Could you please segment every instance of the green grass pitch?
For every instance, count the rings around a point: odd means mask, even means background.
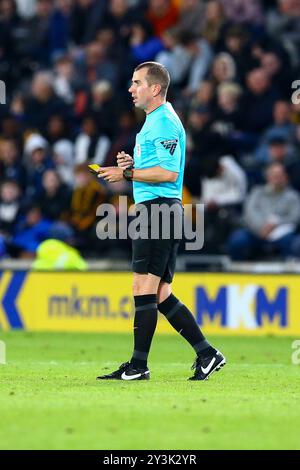
[[[150,358],[151,380],[142,382],[96,381],[95,377],[101,372],[110,371],[129,358],[132,344],[132,336],[127,334],[105,334],[0,332],[0,339],[6,343],[7,363],[0,366],[0,449],[143,449],[147,450],[206,449],[300,449],[300,408],[299,404],[300,382],[299,378],[300,366],[291,365],[292,338],[260,337],[217,337],[208,339],[227,356],[228,363],[220,372],[216,372],[206,382],[188,382],[187,378],[191,375],[190,367],[194,358],[193,350],[177,335],[155,335]]]

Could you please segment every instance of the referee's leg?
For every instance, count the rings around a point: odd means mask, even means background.
[[[152,340],[157,324],[157,291],[161,278],[150,273],[144,274],[133,272],[133,290],[135,306],[134,329],[134,347],[132,357],[130,362],[136,367],[142,368],[147,366],[147,362]]]
[[[197,354],[210,347],[210,345],[205,338],[203,334],[198,326],[194,317],[187,307],[178,299],[173,295],[172,291],[171,284],[164,281],[159,282],[157,297],[158,309],[166,318],[176,331],[182,335],[191,345]]]
[[[211,346],[205,338],[194,317],[187,307],[178,299],[172,293],[171,284],[162,280],[159,284],[157,296],[158,310],[162,313],[177,332],[186,339],[196,352],[197,356],[194,365],[195,371],[194,376],[189,379],[193,380],[206,380],[215,370],[219,370],[226,362],[225,357],[218,350]]]

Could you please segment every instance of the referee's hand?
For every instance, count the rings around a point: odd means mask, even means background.
[[[123,179],[123,171],[121,168],[114,166],[116,167],[101,167],[98,171],[98,178],[102,178],[108,182],[113,183],[117,182]]]
[[[117,157],[117,163],[118,167],[124,170],[128,168],[132,167],[134,162],[133,157],[123,151],[122,152],[118,152]]]

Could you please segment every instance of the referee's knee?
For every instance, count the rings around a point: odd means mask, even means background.
[[[140,285],[142,284],[136,283],[134,281],[133,288],[133,295],[135,296],[151,294],[156,294],[155,289],[151,287]]]
[[[133,284],[133,295],[135,296],[151,294],[157,294],[159,279],[157,277],[158,281],[148,277],[144,275],[139,276],[139,275],[135,273],[134,275]]]
[[[162,303],[165,300],[170,296],[172,292],[172,288],[170,284],[162,281],[159,286],[158,291],[157,300],[158,304]]]

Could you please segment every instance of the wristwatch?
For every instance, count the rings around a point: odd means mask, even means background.
[[[128,168],[123,171],[123,177],[128,181],[132,181],[133,175],[133,168]]]

